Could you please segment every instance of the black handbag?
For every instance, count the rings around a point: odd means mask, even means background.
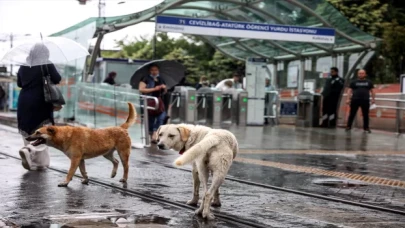
[[[51,80],[51,78],[47,65],[45,65],[46,69],[46,74],[44,73],[43,68],[41,65],[41,69],[43,76],[43,86],[44,92],[45,102],[53,104],[55,106],[60,106],[66,104],[65,100],[61,91]]]

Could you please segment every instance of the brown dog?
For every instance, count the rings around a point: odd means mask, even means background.
[[[113,155],[114,151],[117,150],[121,160],[124,170],[123,178],[119,182],[126,182],[128,177],[128,171],[129,167],[128,163],[131,150],[131,140],[128,134],[127,129],[135,123],[136,115],[136,111],[134,107],[131,103],[128,103],[129,109],[129,115],[125,123],[118,127],[112,127],[101,129],[92,129],[84,127],[60,126],[48,126],[40,128],[33,134],[27,138],[27,141],[35,141],[31,144],[35,146],[46,143],[49,147],[50,146],[62,151],[70,158],[71,162],[70,168],[65,181],[57,185],[60,187],[65,187],[68,185],[77,169],[78,166],[83,178],[82,184],[88,184],[88,177],[85,168],[85,159],[93,158],[102,155],[113,163],[113,168],[111,178],[115,178],[119,162]]]

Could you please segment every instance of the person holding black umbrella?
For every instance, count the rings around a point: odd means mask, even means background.
[[[149,75],[145,76],[140,80],[139,85],[139,91],[143,94],[149,96],[156,97],[158,101],[158,108],[155,110],[148,110],[149,135],[151,136],[152,143],[156,144],[157,135],[156,134],[157,129],[164,123],[166,117],[166,113],[165,108],[162,97],[167,91],[166,82],[160,77],[159,72],[159,66],[154,64],[149,66]],[[148,105],[153,107],[157,104],[154,99],[148,99]]]

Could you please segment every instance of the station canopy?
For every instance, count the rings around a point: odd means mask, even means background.
[[[209,1],[187,0],[167,0],[153,7],[143,11],[127,15],[101,18],[91,18],[52,35],[53,36],[62,36],[73,31],[92,23],[97,27],[93,37],[96,37],[98,33],[103,31],[107,33],[116,31],[123,28],[143,22],[154,22],[156,15],[160,15],[209,19],[224,20],[282,25],[335,28],[335,44],[323,44],[285,41],[231,38],[208,36],[198,36],[223,53],[236,59],[243,60],[249,57],[260,57],[278,60],[290,60],[313,56],[328,56],[346,53],[360,52],[375,48],[378,42],[377,38],[362,31],[355,26],[335,8],[325,0],[227,0]]]

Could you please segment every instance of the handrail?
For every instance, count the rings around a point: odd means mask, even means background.
[[[405,100],[398,99],[384,98],[375,98],[376,101],[382,101],[397,102],[401,102],[405,103]]]
[[[390,109],[401,110],[405,110],[405,108],[390,106],[380,106],[378,104],[376,108]]]
[[[87,85],[79,85],[87,89],[89,89],[101,92],[106,92],[111,93],[114,95],[120,94],[123,95],[128,95],[136,97],[149,99],[154,99],[155,101],[155,107],[147,107],[147,109],[155,110],[158,109],[159,105],[159,101],[156,97],[150,96],[134,93],[121,91],[105,89],[103,88],[97,88],[93,86]],[[143,105],[140,106],[143,107]]]
[[[140,101],[144,100],[142,104],[141,101],[139,105],[135,104],[137,107],[142,107],[144,115],[143,116],[143,122],[142,126],[144,127],[144,133],[140,136],[145,139],[146,147],[150,146],[150,139],[148,136],[149,132],[148,131],[149,127],[148,114],[147,116],[148,110],[154,110],[158,109],[159,105],[159,99],[155,97],[132,92],[128,91],[122,91],[116,90],[116,86],[112,88],[114,89],[98,88],[94,86],[84,84],[80,84],[77,88],[83,91],[82,95],[88,97],[97,98],[101,100],[109,100],[120,103],[124,102],[117,99],[117,95],[124,95],[129,96],[133,98],[139,98]],[[113,99],[106,97],[97,97],[95,93],[101,93],[99,92],[106,93],[110,93],[115,98]],[[148,106],[148,99],[153,99],[155,102],[155,107]],[[88,91],[93,91],[93,94],[86,92]],[[94,102],[94,107],[96,105]],[[115,106],[115,111],[117,108]],[[95,102],[95,100],[92,101]]]
[[[147,108],[145,109],[153,110],[157,110],[159,106],[159,102],[158,98],[151,96],[144,95],[140,95],[140,99],[141,98],[145,99],[143,100],[146,101],[146,106]],[[155,107],[153,107],[147,106],[147,101],[148,99],[152,99],[155,100]],[[141,104],[141,107],[145,107],[145,102],[142,106]]]

